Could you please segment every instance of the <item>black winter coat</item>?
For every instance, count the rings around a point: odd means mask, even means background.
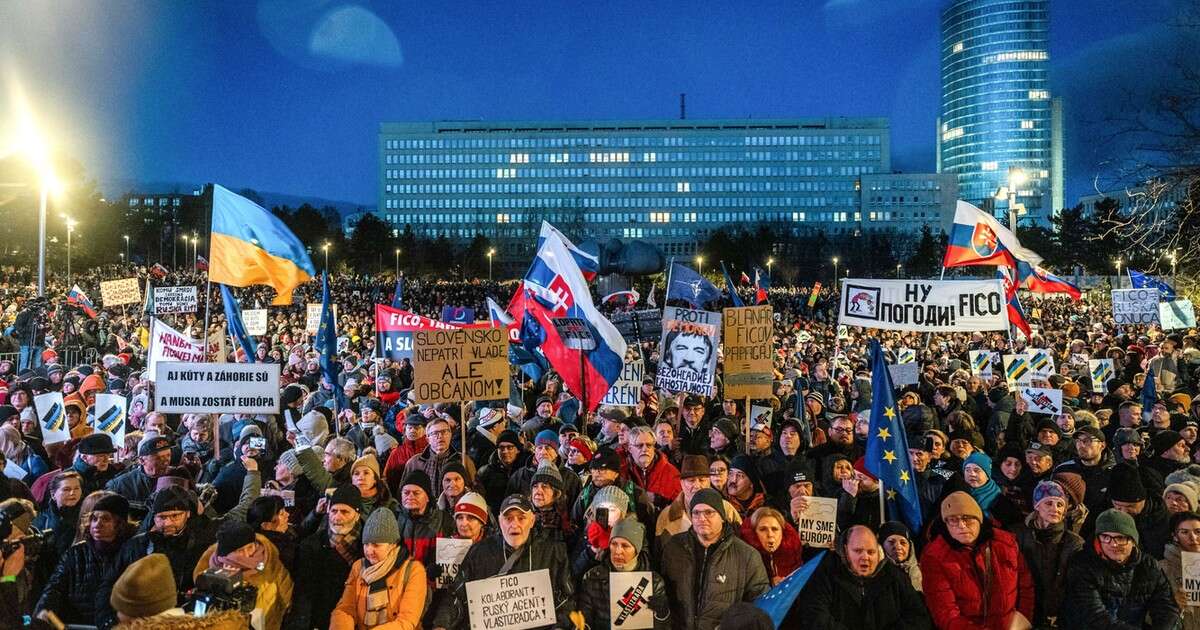
[[[932,622],[921,594],[916,591],[904,570],[882,559],[875,573],[868,577],[860,577],[851,573],[840,556],[827,552],[780,627],[805,627],[821,630],[932,630]]]
[[[329,617],[341,597],[353,563],[347,561],[332,547],[328,530],[324,528],[300,542],[296,555],[296,567],[292,607],[285,620],[284,627],[293,630],[311,630],[315,628],[325,629],[329,627]],[[361,544],[355,544],[352,549],[355,560],[362,557]]]
[[[171,538],[154,531],[137,534],[123,545],[109,571],[101,582],[96,595],[97,626],[110,627],[116,620],[116,615],[109,602],[113,587],[116,581],[130,564],[152,553],[161,553],[167,556],[174,576],[178,602],[182,604],[184,600],[183,594],[193,586],[193,571],[207,548],[216,542],[215,528],[195,526],[190,520],[197,517],[193,515],[182,533]]]
[[[137,516],[149,512],[149,500],[156,487],[157,480],[146,474],[141,465],[130,468],[107,483],[105,489],[125,497],[130,503],[132,509]]]
[[[51,575],[37,603],[36,610],[48,610],[53,612],[66,624],[92,624],[96,618],[96,595],[102,580],[115,564],[120,545],[114,545],[108,553],[99,552],[93,542],[85,540],[71,546],[65,553]]]
[[[1031,514],[1024,525],[1016,529],[1014,533],[1019,548],[1028,566],[1033,579],[1036,594],[1033,623],[1038,627],[1048,627],[1047,618],[1058,617],[1066,586],[1065,582],[1070,559],[1083,548],[1083,540],[1076,534],[1068,530],[1063,523],[1057,529],[1043,530],[1034,529],[1036,514]]]
[[[480,469],[477,478],[477,483],[481,489],[490,509],[493,513],[497,512],[507,493],[508,484],[510,479],[518,469],[524,466],[525,454],[520,454],[511,466],[505,466],[494,451],[487,464]]]
[[[664,546],[660,562],[667,585],[667,591],[672,603],[672,627],[678,630],[712,630],[716,628],[724,611],[737,602],[750,602],[770,588],[770,583],[759,552],[736,536],[732,526],[726,525],[721,537],[707,548],[703,547],[692,531],[671,537]]]
[[[609,630],[611,626],[609,590],[610,585],[609,576],[612,570],[606,553],[598,564],[583,574],[578,595],[578,608],[583,614],[589,628],[593,630]],[[661,575],[654,571],[652,575],[652,587],[642,594],[655,614],[654,630],[664,630],[670,629],[670,607],[666,596],[665,583]],[[650,562],[645,555],[640,554],[635,571],[651,571]]]
[[[1157,562],[1148,555],[1137,549],[1125,564],[1119,566],[1100,556],[1094,544],[1073,556],[1069,565],[1066,582],[1066,593],[1060,609],[1059,627],[1065,630],[1176,630],[1180,625],[1180,612],[1174,598],[1171,586]]]

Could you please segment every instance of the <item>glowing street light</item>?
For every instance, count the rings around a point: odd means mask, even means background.
[[[771,276],[772,268],[774,261],[773,257],[769,257],[766,263],[766,264],[768,268],[768,277],[770,277]]]
[[[896,278],[900,280],[901,274],[902,264],[897,264],[896,267]]]
[[[1120,288],[1122,281],[1121,270],[1122,262],[1123,261],[1119,258],[1114,261],[1117,273],[1117,287]]]
[[[325,267],[326,273],[328,270],[329,262],[328,257],[328,253],[331,246],[330,242],[325,242],[322,247],[324,253],[325,263]]]
[[[395,276],[398,280],[399,276],[399,256],[401,251],[399,247],[394,250],[395,270]]]
[[[488,261],[489,277],[489,282],[492,282],[492,262],[495,252],[495,248],[490,248],[486,254]]]
[[[696,255],[696,261],[698,268],[699,275],[703,275],[703,267],[704,257],[701,255]]]
[[[123,260],[130,260],[130,238],[127,234],[122,236],[124,238],[126,251]]]
[[[40,187],[38,218],[38,297],[45,296],[46,234],[46,228],[48,197],[52,194],[62,194],[62,185],[54,173],[49,142],[39,127],[33,115],[34,110],[26,100],[24,91],[16,79],[10,78],[7,87],[13,111],[17,120],[15,145],[26,158],[38,175]]]
[[[834,266],[834,272],[833,277],[835,288],[838,280],[838,273],[839,257],[836,256],[832,258],[832,262]]]

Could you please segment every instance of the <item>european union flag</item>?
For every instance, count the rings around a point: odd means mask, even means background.
[[[1175,289],[1165,282],[1142,272],[1127,268],[1128,272],[1133,288],[1154,288],[1158,290],[1161,298],[1165,301],[1174,301],[1177,297]]]
[[[730,277],[724,262],[722,260],[721,265],[723,274],[727,285],[727,289],[734,307],[743,307],[744,304],[736,292],[736,288]]]
[[[917,489],[908,448],[907,438],[895,398],[895,391],[878,339],[872,339],[870,346],[872,369],[872,390],[871,425],[869,430],[865,460],[868,471],[875,475],[883,485],[889,510],[887,520],[897,515],[910,527],[910,531],[921,531],[922,517]]]
[[[1154,406],[1158,400],[1156,385],[1153,370],[1147,368],[1146,377],[1141,392],[1141,398],[1143,422],[1148,424],[1152,415],[1152,411]]]
[[[771,619],[775,627],[779,628],[794,602],[824,558],[826,551],[823,550],[795,570],[781,582],[754,600],[754,605],[766,612]]]
[[[336,352],[337,354],[337,337],[331,304],[328,277],[328,271],[324,271],[322,278],[322,306],[319,326],[316,337],[316,347],[320,355],[319,362],[322,378],[329,383],[339,411],[347,408],[343,390],[338,386]]]
[[[688,302],[692,307],[697,309],[702,308],[704,304],[720,297],[721,291],[697,272],[683,265],[673,262],[669,275],[670,280],[667,289],[666,300],[677,299]]]
[[[241,316],[241,309],[231,289],[226,284],[220,284],[224,309],[229,333],[237,342],[246,356],[246,362],[251,363],[256,363],[256,345],[253,339],[248,333]]]
[[[392,302],[392,307],[398,309],[404,309],[403,297],[405,281],[404,276],[401,276],[397,279],[396,284],[395,291]]]

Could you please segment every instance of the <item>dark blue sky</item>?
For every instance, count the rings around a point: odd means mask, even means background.
[[[232,186],[374,204],[377,184],[376,134],[379,122],[437,119],[600,119],[677,117],[679,92],[688,93],[688,118],[857,115],[890,117],[894,169],[933,170],[935,121],[939,103],[938,16],[945,0],[794,0],[783,2],[531,2],[354,2],[347,0],[264,0],[257,2],[60,1],[0,3],[0,68],[16,72],[55,131],[56,139],[113,193],[132,182],[218,182]],[[1052,91],[1066,98],[1068,203],[1087,191],[1100,159],[1095,124],[1102,116],[1099,105],[1118,88],[1142,83],[1169,46],[1166,22],[1178,0],[1055,0],[1052,5]]]

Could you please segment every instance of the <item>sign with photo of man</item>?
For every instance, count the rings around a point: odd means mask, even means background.
[[[677,393],[682,392],[707,396],[713,395],[718,346],[720,341],[722,314],[678,307],[667,307],[664,311],[660,349],[661,359],[657,374],[656,385],[670,392]]]

